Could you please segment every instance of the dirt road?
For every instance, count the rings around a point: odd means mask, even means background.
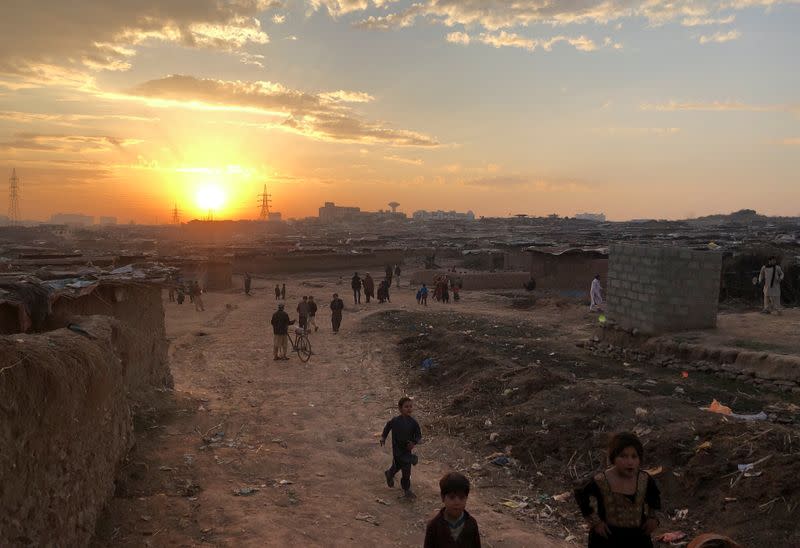
[[[393,305],[364,304],[355,308],[346,288],[321,279],[318,287],[288,287],[287,306],[291,316],[300,295],[312,293],[321,304],[320,330],[310,336],[315,354],[306,365],[295,356],[287,362],[272,361],[270,318],[275,306],[272,280],[257,280],[252,298],[237,292],[206,295],[206,313],[195,313],[188,302],[182,306],[165,303],[175,392],[164,394],[160,404],[140,411],[138,442],[123,470],[115,497],[98,527],[95,546],[195,546],[421,546],[426,522],[439,506],[437,479],[468,451],[460,439],[438,440],[435,446],[419,446],[420,464],[413,470],[413,486],[419,498],[412,503],[399,498],[400,488],[388,489],[381,474],[390,462],[389,451],[378,445],[378,434],[405,390],[381,339],[361,340],[359,322],[374,311],[416,306],[411,289],[393,290]],[[479,522],[486,546],[545,548],[566,545],[535,530],[533,525],[492,510],[486,493],[476,489],[467,506]],[[327,305],[331,294],[338,289],[347,304],[341,333],[331,334]],[[418,401],[417,412],[424,429],[425,401]]]

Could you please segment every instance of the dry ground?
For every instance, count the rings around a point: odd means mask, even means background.
[[[268,321],[276,305],[272,291],[276,280],[254,280],[254,296],[248,297],[237,291],[206,295],[206,313],[196,313],[188,302],[181,306],[165,303],[175,392],[150,409],[140,409],[137,427],[139,440],[119,476],[116,496],[99,524],[94,545],[137,546],[420,546],[426,521],[439,506],[436,481],[454,462],[463,461],[469,450],[464,440],[439,436],[433,444],[420,447],[421,464],[414,469],[413,482],[419,499],[412,503],[399,499],[399,489],[388,489],[381,475],[391,460],[387,449],[379,448],[377,434],[395,410],[395,401],[404,393],[403,378],[390,355],[393,341],[389,335],[362,332],[362,319],[374,311],[416,306],[411,289],[393,290],[393,304],[352,307],[346,287],[334,285],[337,277],[314,280],[313,286],[288,284],[287,307],[291,313],[300,295],[312,293],[323,306],[319,317],[320,331],[310,336],[315,354],[307,365],[294,357],[288,362],[274,362],[271,357],[272,336]],[[495,501],[510,487],[502,484],[477,490],[470,496],[469,509],[478,519],[486,546],[509,547],[535,546],[545,548],[565,545],[561,540],[545,536],[536,525],[496,511]],[[327,306],[331,294],[338,289],[347,304],[341,333],[331,334]],[[492,306],[491,297],[466,306],[476,311]],[[427,403],[419,400],[417,411],[424,428]],[[248,495],[234,495],[242,489],[258,489]]]

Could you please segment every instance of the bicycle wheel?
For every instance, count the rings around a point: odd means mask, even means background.
[[[302,362],[306,362],[309,360],[312,353],[311,349],[311,345],[309,340],[307,336],[303,335],[299,335],[297,341],[297,353]]]

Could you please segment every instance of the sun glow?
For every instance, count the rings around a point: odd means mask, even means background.
[[[196,196],[196,203],[201,210],[218,211],[224,205],[226,197],[224,192],[218,185],[212,184],[208,184],[198,189]]]

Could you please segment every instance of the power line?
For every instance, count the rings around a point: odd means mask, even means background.
[[[181,222],[181,213],[179,209],[178,210],[178,205],[176,202],[172,211],[172,224],[179,225]]]
[[[263,188],[263,192],[258,196],[260,199],[260,209],[259,218],[262,220],[268,220],[270,212],[271,196],[267,191],[266,183]]]
[[[16,174],[15,168],[13,168],[11,177],[9,179],[9,217],[12,225],[16,225],[19,221],[19,180]]]

